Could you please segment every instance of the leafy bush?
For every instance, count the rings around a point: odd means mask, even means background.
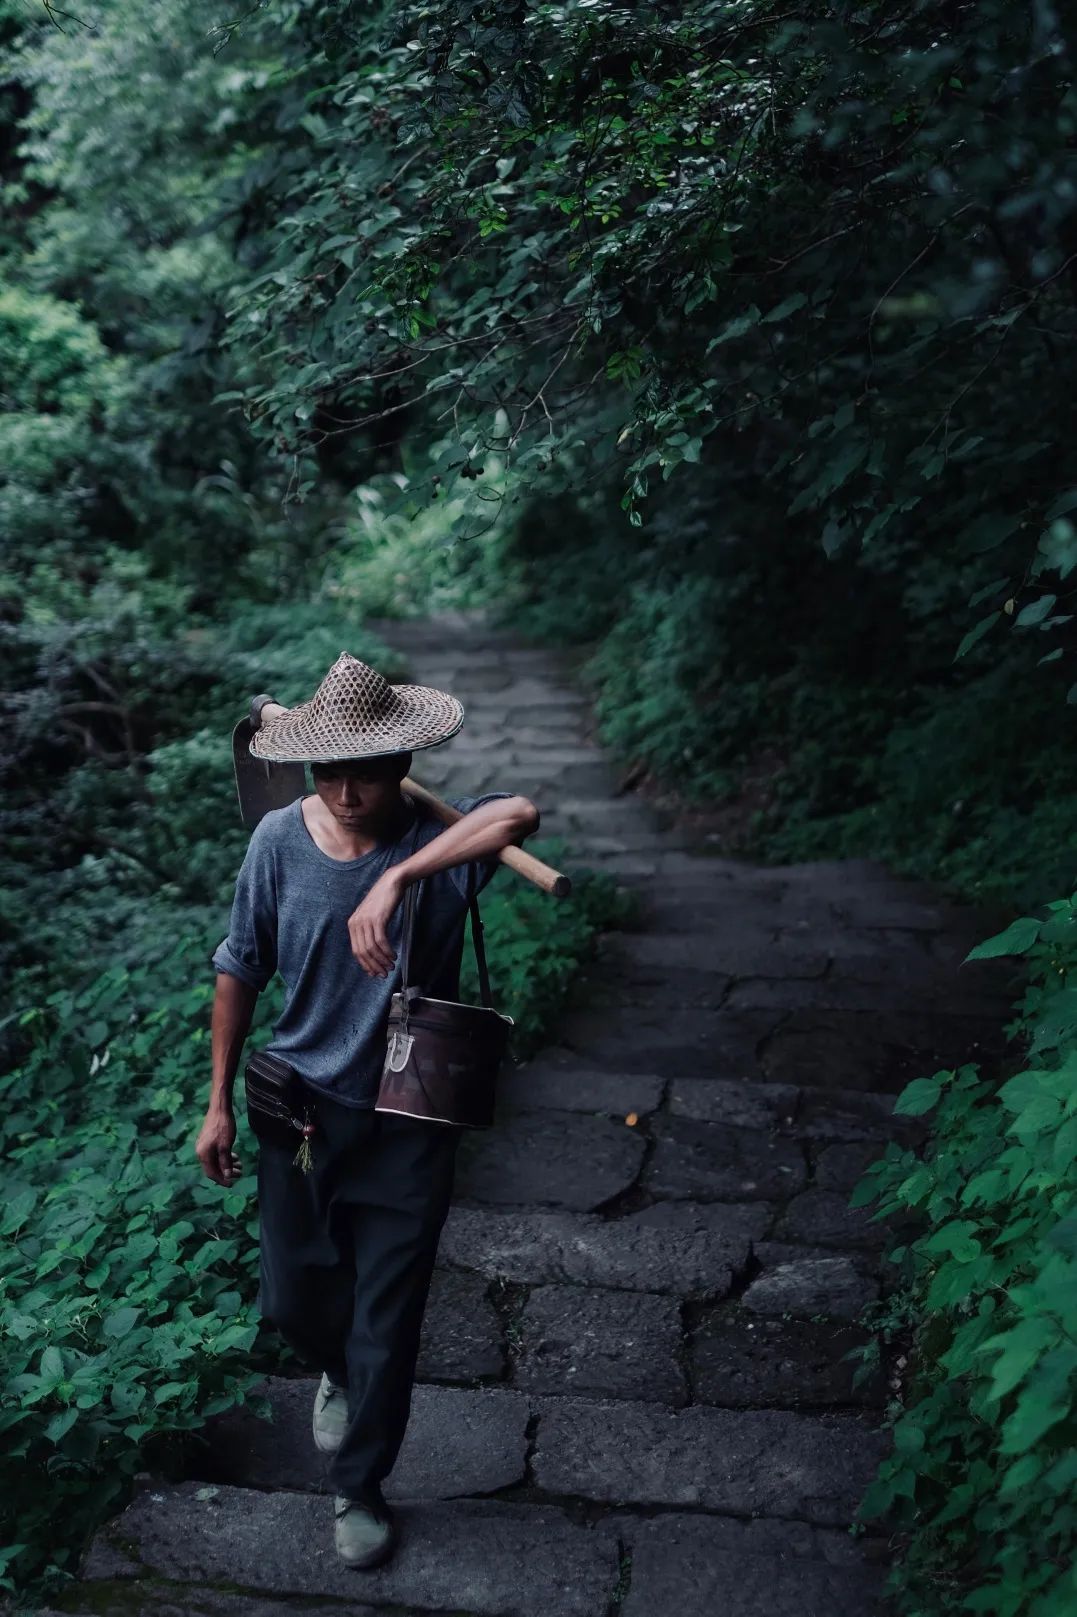
[[[1023,1068],[999,1086],[971,1065],[913,1081],[898,1100],[898,1111],[915,1115],[933,1112],[933,1131],[922,1155],[891,1146],[860,1182],[853,1204],[877,1203],[877,1212],[916,1215],[922,1233],[888,1256],[901,1269],[902,1287],[877,1311],[874,1324],[911,1338],[911,1361],[893,1423],[894,1447],[863,1503],[865,1517],[887,1517],[904,1535],[894,1585],[903,1614],[977,1612],[999,1617],[1069,1617],[1077,1605],[1077,984],[1077,899],[1051,903],[1046,919],[1023,918],[973,952],[973,958],[1010,954],[1027,956],[1032,976],[1012,1031],[1027,1043]]]
[[[192,1154],[201,1091],[208,1087],[208,1007],[212,994],[201,940],[189,940],[153,967],[101,969],[21,1010],[17,1026],[33,1043],[18,1068],[1,1080],[3,1149],[9,1172],[3,1230],[3,1445],[0,1471],[4,1504],[4,1587],[13,1588],[68,1574],[84,1538],[107,1513],[120,1507],[135,1472],[165,1454],[170,1439],[246,1398],[258,1370],[253,1292],[256,1226],[250,1215],[255,1178],[250,1166],[232,1196],[203,1177]]]

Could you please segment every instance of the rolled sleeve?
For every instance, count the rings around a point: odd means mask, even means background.
[[[473,860],[449,867],[447,874],[467,904],[487,886],[500,867],[500,859],[495,855],[488,858]],[[459,798],[450,800],[451,805],[464,815],[489,802],[507,799],[517,794],[507,791],[495,791],[480,796]]]
[[[215,971],[232,975],[259,991],[266,987],[277,970],[276,894],[273,862],[267,840],[260,826],[255,829],[237,877],[228,933],[212,954],[210,962]]]

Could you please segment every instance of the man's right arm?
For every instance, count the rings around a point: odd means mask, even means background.
[[[259,991],[234,975],[218,972],[211,1022],[212,1078],[209,1106],[231,1110],[234,1081],[258,1000]]]
[[[242,1171],[242,1164],[233,1151],[237,1130],[233,1102],[233,1087],[243,1047],[253,1018],[259,990],[230,974],[218,971],[211,1023],[212,1078],[207,1112],[196,1145],[196,1153],[207,1176],[217,1183],[226,1186],[232,1184]]]
[[[271,836],[263,820],[253,833],[237,877],[228,933],[209,960],[217,975],[211,1022],[212,1075],[208,1111],[195,1149],[206,1175],[223,1186],[233,1182],[241,1167],[232,1150],[237,1134],[232,1096],[234,1082],[259,995],[273,977],[277,967],[277,913],[275,873]]]

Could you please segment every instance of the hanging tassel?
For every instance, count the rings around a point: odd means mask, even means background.
[[[309,1111],[305,1111],[305,1120],[302,1130],[302,1139],[292,1164],[298,1166],[305,1174],[313,1169],[313,1157],[310,1141],[316,1131],[315,1126],[310,1120]]]

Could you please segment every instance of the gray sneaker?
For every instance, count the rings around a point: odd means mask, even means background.
[[[395,1521],[389,1509],[381,1497],[364,1502],[337,1495],[334,1500],[336,1553],[348,1568],[366,1570],[381,1565],[392,1554],[396,1541]]]
[[[312,1428],[315,1446],[323,1453],[335,1453],[341,1445],[348,1423],[347,1390],[335,1386],[323,1372],[314,1403]]]

